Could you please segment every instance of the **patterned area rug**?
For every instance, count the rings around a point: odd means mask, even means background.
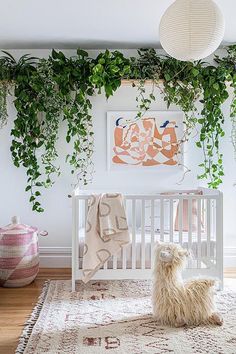
[[[108,353],[131,354],[160,354],[164,353],[189,354],[211,354],[236,353],[236,292],[227,290],[217,293],[217,301],[218,309],[224,316],[224,327],[216,327],[206,326],[191,328],[170,328],[161,326],[152,318],[151,309],[151,283],[147,281],[90,281],[86,286],[81,283],[77,283],[77,293],[71,293],[71,281],[60,281],[56,280],[46,284],[38,303],[33,312],[31,318],[26,325],[16,352],[20,354],[61,354],[65,353],[72,354]]]

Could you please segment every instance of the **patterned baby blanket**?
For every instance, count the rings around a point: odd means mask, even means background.
[[[130,238],[122,194],[101,194],[99,195],[92,195],[89,201],[85,233],[85,239],[83,259],[83,274],[82,279],[84,283],[87,283],[97,271],[111,256],[115,254],[123,247],[130,242]]]

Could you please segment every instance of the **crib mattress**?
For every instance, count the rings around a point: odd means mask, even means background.
[[[207,240],[207,236],[204,232],[201,235],[201,260],[209,261],[215,258],[216,252],[216,244],[215,240],[209,240],[209,255],[207,254],[208,244]],[[136,269],[141,268],[142,244],[142,235],[140,231],[136,231],[135,238]],[[150,232],[145,232],[145,268],[151,268],[151,236]],[[192,240],[191,244],[192,258],[191,262],[195,262],[198,257],[198,236],[196,233],[192,233]],[[132,233],[130,233],[130,238],[131,242],[125,247],[126,259],[126,268],[131,270],[132,266]],[[85,232],[84,228],[81,228],[79,234],[79,253],[80,263],[82,260],[84,245]],[[189,248],[188,246],[189,236],[188,232],[182,232],[182,246],[185,248]],[[117,268],[122,270],[122,252],[120,251],[117,255]],[[173,242],[179,243],[179,232],[173,232]],[[156,232],[154,236],[154,242],[160,239],[160,233]],[[169,234],[165,232],[164,235],[164,241],[167,242],[169,241]],[[112,260],[108,260],[108,268],[112,268]]]

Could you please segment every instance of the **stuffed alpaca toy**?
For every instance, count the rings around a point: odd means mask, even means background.
[[[176,244],[170,243],[162,243],[157,245],[155,252],[153,295],[153,312],[154,316],[161,324],[176,327],[187,325],[192,325],[209,324],[222,325],[224,320],[215,311],[213,287],[216,282],[212,279],[196,279],[190,280],[184,283],[181,274],[186,262],[189,252]]]

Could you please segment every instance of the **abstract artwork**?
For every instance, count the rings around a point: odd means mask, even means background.
[[[127,112],[107,112],[107,136],[108,146],[107,151],[108,169],[123,169],[131,166],[136,167],[149,168],[162,165],[167,166],[179,166],[182,162],[182,155],[177,142],[183,137],[183,115],[181,112],[169,111],[150,111],[145,113],[142,118],[136,119],[137,111],[129,111]]]

